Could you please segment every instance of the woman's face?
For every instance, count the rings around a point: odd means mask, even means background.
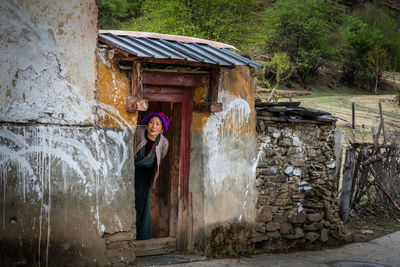
[[[148,121],[147,126],[147,132],[149,139],[153,140],[153,142],[162,131],[163,130],[163,126],[160,118],[156,116],[154,116]]]

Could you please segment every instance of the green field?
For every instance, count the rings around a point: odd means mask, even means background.
[[[333,116],[338,117],[337,128],[345,131],[346,135],[345,139],[360,142],[372,142],[371,131],[372,126],[378,128],[380,122],[379,109],[379,102],[381,102],[385,124],[385,129],[388,136],[395,134],[400,135],[400,107],[395,97],[395,93],[389,89],[382,93],[377,95],[353,88],[345,87],[339,83],[334,84],[330,78],[330,82],[322,81],[315,85],[311,85],[307,91],[298,87],[290,90],[284,89],[279,91],[280,96],[278,101],[289,101],[288,96],[292,95],[292,101],[301,101],[301,107],[323,110],[331,112]],[[352,103],[355,102],[355,129],[351,130],[352,120]],[[258,96],[264,101],[268,95],[263,89],[258,89]]]

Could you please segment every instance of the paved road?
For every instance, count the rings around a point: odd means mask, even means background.
[[[255,256],[251,258],[231,259],[213,259],[188,263],[168,265],[170,267],[186,267],[215,266],[238,266],[281,267],[285,266],[301,267],[324,266],[334,266],[333,263],[340,261],[352,261],[372,263],[393,267],[400,267],[400,232],[398,232],[364,243],[354,243],[339,248],[331,249],[327,249],[320,251],[314,251],[296,252],[285,254],[263,254]],[[368,267],[373,265],[351,265],[354,267]]]

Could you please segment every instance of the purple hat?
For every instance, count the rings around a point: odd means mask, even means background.
[[[159,117],[163,125],[163,134],[165,134],[168,129],[170,125],[170,123],[169,119],[164,113],[160,112],[151,112],[142,119],[141,124],[143,125],[147,125],[148,121],[153,117],[155,116]]]

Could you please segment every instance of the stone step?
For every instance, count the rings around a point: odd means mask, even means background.
[[[176,238],[171,237],[168,237],[164,238],[157,238],[146,240],[136,240],[136,257],[148,256],[157,255],[167,254],[172,252],[176,250]]]

